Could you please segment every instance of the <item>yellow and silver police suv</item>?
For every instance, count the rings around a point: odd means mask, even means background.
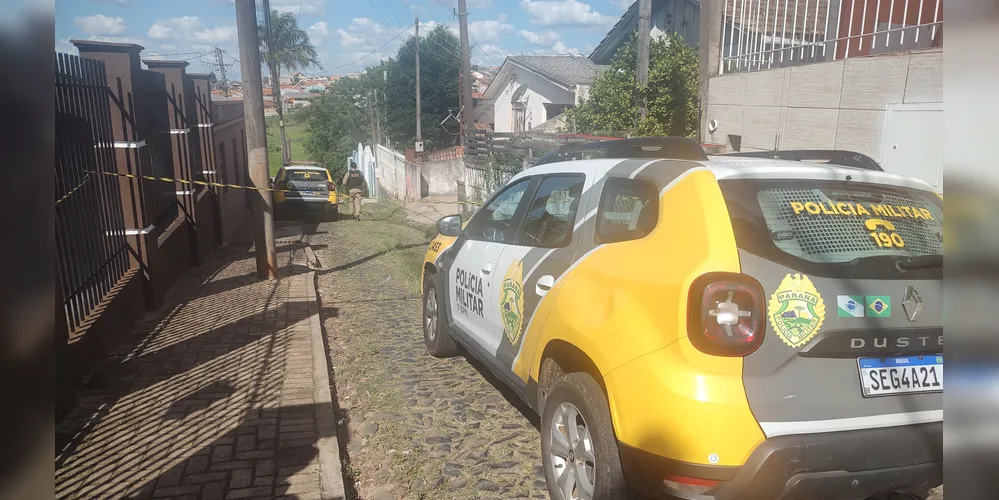
[[[455,355],[460,344],[540,414],[543,469],[552,499],[621,499],[636,493],[661,498],[714,499],[922,498],[942,481],[942,201],[926,182],[884,172],[876,162],[862,154],[840,151],[783,151],[707,156],[699,144],[684,138],[644,138],[566,146],[546,155],[539,164],[515,175],[464,223],[460,215],[442,217],[422,269],[425,348],[436,357]]]
[[[311,214],[320,216],[331,221],[337,221],[339,216],[338,199],[335,185],[328,170],[322,167],[301,165],[284,166],[278,171],[273,180],[274,193],[273,198],[274,207],[278,214]]]

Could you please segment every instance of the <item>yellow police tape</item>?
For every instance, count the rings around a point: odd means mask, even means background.
[[[244,189],[274,192],[291,192],[294,190],[269,188],[203,181],[179,179],[112,172],[87,171],[88,175],[81,184],[74,188],[55,203],[57,205],[66,199],[85,184],[89,178],[89,174],[101,174],[136,179],[141,179],[166,182],[186,184]],[[457,204],[482,205],[478,202],[466,201],[453,201],[421,200],[420,203],[444,204]],[[349,195],[341,195],[338,201],[342,202],[349,199]],[[387,198],[368,198],[371,199],[380,199],[390,201],[398,201]]]

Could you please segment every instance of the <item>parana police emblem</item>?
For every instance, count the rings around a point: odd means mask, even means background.
[[[773,328],[781,339],[792,348],[799,347],[812,338],[818,331],[824,320],[825,314],[824,301],[807,276],[796,273],[786,275],[771,297],[768,306],[768,315]]]
[[[523,304],[522,261],[516,260],[509,267],[503,281],[500,297],[501,316],[506,336],[513,345],[517,345],[521,334]]]

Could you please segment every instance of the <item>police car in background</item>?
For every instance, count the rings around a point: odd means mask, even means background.
[[[887,173],[864,155],[837,151],[778,152],[707,157],[698,143],[683,138],[651,138],[603,142],[562,148],[508,181],[466,223],[457,215],[442,218],[426,254],[423,271],[424,334],[427,351],[438,357],[455,355],[459,344],[482,361],[541,415],[543,470],[552,499],[618,499],[635,491],[656,497],[698,499],[919,497],[942,482],[942,199],[924,182]]]

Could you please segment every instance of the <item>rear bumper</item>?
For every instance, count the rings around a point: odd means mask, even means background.
[[[316,211],[331,210],[336,209],[338,205],[334,202],[325,197],[286,197],[281,201],[275,204],[282,209],[291,210]]]
[[[741,467],[719,467],[678,462],[649,454],[625,445],[618,445],[627,478],[635,488],[659,498],[683,498],[691,500],[778,499],[784,500],[813,499],[863,499],[876,494],[895,491],[923,491],[943,483],[942,422],[926,424],[817,434],[780,436],[765,440]],[[684,494],[667,491],[661,479],[668,474],[719,481],[718,485],[704,495]]]

